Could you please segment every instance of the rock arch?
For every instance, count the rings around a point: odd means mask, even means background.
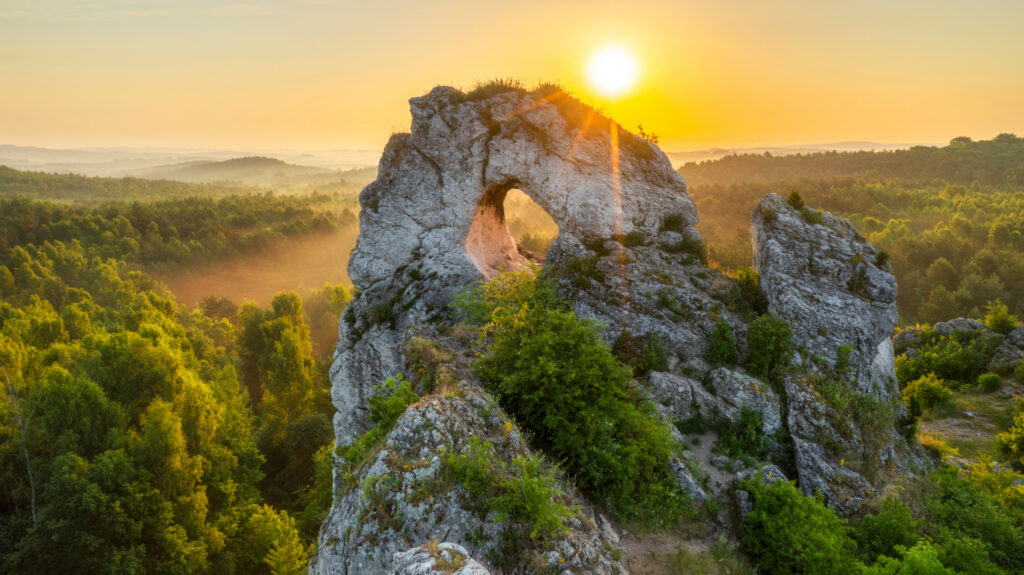
[[[559,92],[510,90],[477,100],[451,87],[436,87],[427,95],[411,99],[411,132],[392,135],[380,160],[378,178],[361,192],[360,235],[349,262],[349,276],[361,295],[347,310],[340,327],[339,342],[332,370],[332,393],[338,412],[334,420],[338,442],[344,443],[366,427],[365,400],[375,383],[402,370],[401,344],[405,327],[425,324],[445,312],[453,294],[482,277],[488,277],[501,263],[521,263],[506,232],[501,234],[500,201],[511,187],[522,190],[552,217],[560,231],[546,258],[555,265],[586,252],[585,245],[633,232],[655,236],[666,214],[677,215],[685,233],[696,234],[697,213],[683,180],[660,149],[622,129],[579,102]]]

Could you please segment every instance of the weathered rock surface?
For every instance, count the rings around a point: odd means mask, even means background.
[[[894,426],[898,417],[905,412],[897,385],[891,336],[897,321],[895,279],[880,252],[866,242],[848,221],[806,207],[800,211],[775,194],[764,196],[752,214],[754,262],[769,309],[790,324],[803,361],[802,374],[788,378],[784,384],[788,431],[792,439],[797,477],[805,494],[821,491],[832,505],[844,512],[853,512],[876,490],[873,482],[880,471],[906,473],[917,461]],[[872,398],[838,412],[814,386],[817,372],[829,372],[836,368],[841,346],[848,346],[849,355],[844,374],[833,383]]]
[[[425,545],[394,554],[394,566],[388,575],[491,575],[490,571],[470,556],[468,551],[459,545],[447,542],[443,542],[434,546]]]
[[[473,436],[492,443],[496,457],[507,463],[516,457],[531,455],[517,428],[503,415],[497,404],[471,383],[465,383],[458,395],[428,397],[409,407],[368,462],[357,468],[351,477],[340,477],[335,483],[335,504],[321,529],[319,555],[309,570],[315,574],[382,574],[397,568],[396,555],[421,542],[446,541],[463,547],[467,554],[485,566],[501,555],[502,534],[521,527],[510,520],[499,521],[494,512],[480,512],[471,495],[445,473],[443,458],[448,454],[462,454]],[[519,559],[560,568],[559,572],[609,574],[625,573],[622,567],[612,556],[613,543],[606,538],[611,527],[599,528],[590,510],[571,493],[560,494],[571,505],[581,505],[575,515],[567,520],[568,531],[548,542],[543,549],[538,542]],[[403,556],[403,561],[416,558]]]
[[[475,102],[454,88],[438,87],[425,96],[411,99],[412,133],[393,135],[380,161],[378,179],[361,192],[360,235],[349,263],[349,276],[360,294],[345,313],[331,375],[334,403],[338,409],[335,425],[338,442],[345,443],[368,426],[363,408],[372,385],[400,365],[400,345],[403,329],[443,316],[453,293],[501,268],[524,264],[505,225],[502,201],[509,189],[519,188],[553,216],[560,233],[547,257],[549,266],[592,254],[587,248],[634,232],[653,241],[668,215],[675,216],[674,236],[695,238],[696,209],[679,174],[656,146],[640,139],[592,112],[587,120],[576,120],[562,108],[587,115],[581,104],[563,95],[509,91]],[[645,278],[643,269],[630,270],[626,277],[615,279],[619,285],[639,276],[644,284],[636,292],[620,285],[613,294],[649,298],[661,288]],[[597,268],[618,275],[616,259],[608,254]],[[652,321],[655,334],[673,330],[665,321]],[[601,297],[617,302],[619,298],[602,288]],[[601,316],[612,311],[602,308],[586,315]],[[589,311],[595,304],[580,303],[582,310]]]
[[[896,296],[897,287],[895,278],[877,250],[864,239],[849,222],[826,213],[820,215],[822,223],[810,223],[805,214],[809,209],[797,210],[776,194],[770,194],[762,199],[753,213],[754,266],[760,275],[761,287],[768,301],[769,310],[788,322],[794,331],[795,343],[810,350],[817,358],[831,366],[835,363],[840,346],[849,345],[854,349],[848,363],[859,391],[885,399],[897,398],[891,336],[897,322]]]

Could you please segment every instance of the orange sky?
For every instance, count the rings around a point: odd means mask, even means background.
[[[167,146],[257,148],[381,148],[391,132],[409,129],[407,99],[442,83],[470,89],[477,80],[514,76],[526,82],[556,81],[608,111],[628,129],[642,123],[668,149],[867,140],[885,142],[945,142],[958,134],[987,139],[1001,132],[1024,133],[1024,2],[1013,0],[844,0],[615,2],[458,0],[436,2],[301,0],[223,2],[219,0],[124,0],[102,1],[2,0],[0,20],[0,143],[57,147],[104,146]],[[641,64],[640,82],[632,93],[615,102],[600,101],[584,82],[587,56],[610,41],[631,49]]]

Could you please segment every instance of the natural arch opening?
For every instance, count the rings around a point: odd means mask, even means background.
[[[530,261],[543,264],[548,250],[558,234],[558,228],[553,218],[538,204],[519,189],[498,187],[486,192],[477,209],[466,240],[466,247],[470,259],[485,278],[490,278],[502,270],[517,269],[527,265]]]

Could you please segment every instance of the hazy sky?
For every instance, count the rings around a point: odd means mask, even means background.
[[[958,134],[987,139],[1001,132],[1024,132],[1024,0],[818,0],[596,1],[399,0],[101,1],[0,0],[0,143],[60,147],[137,145],[256,148],[381,148],[391,132],[409,129],[408,99],[442,83],[464,88],[493,77],[517,77],[528,83],[558,81],[587,100],[603,107],[629,129],[641,124],[669,149],[863,140],[894,142],[945,142]],[[589,55],[610,41],[632,50],[641,65],[640,82],[631,94],[615,102],[600,101],[586,84],[584,68]]]

